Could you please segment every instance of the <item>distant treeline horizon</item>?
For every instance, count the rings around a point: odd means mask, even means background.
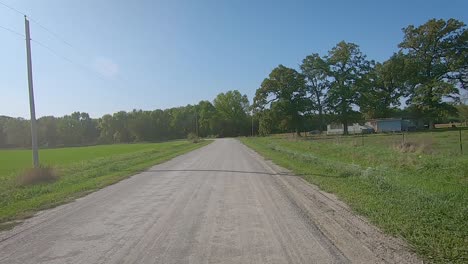
[[[249,102],[246,95],[241,95],[238,90],[218,94],[213,102],[201,100],[198,104],[169,108],[164,110],[158,109],[150,111],[137,110],[129,111],[120,111],[113,114],[107,114],[99,118],[91,118],[87,112],[76,112],[62,117],[46,116],[37,119],[38,135],[38,143],[40,147],[73,146],[100,144],[141,142],[154,142],[186,138],[189,133],[197,134],[201,137],[220,137],[248,135],[251,131],[251,119]],[[13,147],[29,147],[31,143],[31,135],[30,120],[22,118],[16,118],[5,116],[0,116],[0,148]]]
[[[91,118],[86,112],[76,112],[61,117],[43,116],[37,120],[38,130],[38,141],[40,147],[55,147],[82,146],[102,144],[148,142],[156,142],[186,138],[189,133],[196,134],[198,125],[198,136],[203,137],[228,137],[239,136],[262,135],[259,130],[259,125],[262,113],[257,111],[253,116],[246,96],[235,90],[219,94],[213,102],[201,101],[197,104],[165,109],[147,110],[120,111],[111,115],[107,114],[99,118]],[[29,119],[9,117],[0,115],[0,148],[26,148],[31,146],[31,131]],[[318,115],[306,115],[301,130],[304,132],[321,129],[321,121]],[[402,109],[398,108],[393,110],[391,117],[414,120],[418,120],[418,116],[408,108]],[[465,115],[447,116],[438,120],[441,123],[466,121],[468,109],[468,105],[459,105],[460,109],[464,109]],[[279,123],[271,127],[270,133],[278,133],[295,132],[295,130],[286,129]],[[336,115],[325,113],[323,119],[326,124],[335,122],[339,119]],[[367,119],[362,115],[355,121],[362,123]]]

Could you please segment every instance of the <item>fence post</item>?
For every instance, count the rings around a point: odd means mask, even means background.
[[[403,140],[403,144],[407,143],[406,142],[405,135],[404,131],[402,134]]]

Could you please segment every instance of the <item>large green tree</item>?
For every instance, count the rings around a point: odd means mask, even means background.
[[[407,102],[423,113],[429,123],[429,127],[433,128],[434,120],[455,110],[453,106],[447,102],[451,99],[457,101],[459,94],[459,90],[462,86],[466,88],[468,56],[468,34],[464,23],[454,19],[445,20],[441,19],[432,19],[418,27],[411,25],[403,29],[404,35],[404,39],[399,45],[402,52],[406,55],[407,63],[416,69],[413,76],[407,80],[411,83],[410,97]]]
[[[155,140],[154,135],[154,124],[151,118],[151,111],[135,110],[135,108],[132,112],[128,113],[128,129],[132,138],[136,141],[151,141]]]
[[[259,125],[258,132],[260,136],[265,136],[269,135],[272,131],[274,126],[274,120],[272,111],[269,109],[264,109],[264,110],[260,112],[257,114],[259,118]]]
[[[156,110],[152,111],[150,115],[151,117],[151,121],[153,125],[152,127],[153,129],[151,133],[152,133],[152,140],[156,141],[160,141],[164,140],[171,139],[171,132],[169,124],[171,123],[171,117],[168,110],[164,111],[159,109]]]
[[[211,135],[215,135],[216,131],[219,127],[218,125],[217,127],[218,119],[216,109],[211,102],[207,101],[200,101],[196,107],[197,114],[198,118],[199,136],[204,137]]]
[[[169,109],[170,119],[170,126],[172,137],[177,138],[184,138],[190,133],[196,133],[196,124],[197,114],[193,105],[188,105],[184,107],[178,107]]]
[[[82,112],[75,112],[70,115],[65,115],[64,117],[57,119],[57,132],[59,136],[61,142],[59,143],[66,145],[74,145],[93,144],[97,141],[99,134],[96,121],[91,118],[88,113]]]
[[[408,65],[405,64],[405,59],[403,53],[396,53],[388,60],[382,63],[377,63],[373,69],[364,77],[359,88],[359,97],[358,102],[361,112],[365,118],[381,118],[390,117],[396,112],[398,107],[401,105],[401,98],[408,95],[406,80],[412,73]]]
[[[31,146],[31,131],[30,124],[29,120],[26,120],[22,118],[9,118],[5,120],[4,127],[4,132],[6,136],[6,145],[13,147],[27,147]]]
[[[113,135],[115,131],[113,123],[113,119],[112,115],[108,114],[107,114],[103,116],[98,120],[98,128],[100,132],[99,141],[101,143],[112,143],[113,141]]]
[[[38,141],[40,146],[54,147],[55,146],[59,143],[60,143],[60,135],[58,134],[57,123],[57,118],[56,118],[52,116],[46,116],[38,119]]]
[[[336,114],[338,119],[344,125],[344,133],[348,135],[348,124],[356,119],[356,112],[353,108],[357,107],[360,91],[360,87],[365,85],[365,79],[371,70],[372,66],[372,62],[367,60],[365,55],[361,52],[358,45],[341,41],[329,52],[326,59],[329,66],[328,75],[330,82],[329,89],[327,95],[327,106],[329,110]]]
[[[246,95],[242,95],[238,90],[234,90],[223,93],[218,94],[214,101],[214,106],[216,110],[217,114],[217,118],[219,125],[219,136],[235,136],[244,135],[248,133],[249,124],[248,119],[248,112],[250,108],[248,99]]]
[[[310,105],[307,98],[307,89],[304,76],[295,70],[281,65],[279,65],[270,73],[268,78],[264,79],[259,89],[257,89],[254,101],[254,107],[261,111],[265,109],[269,109],[272,111],[276,111],[277,116],[285,129],[290,130],[294,130],[298,135],[300,132],[304,113],[310,110]]]
[[[327,63],[319,54],[315,53],[306,57],[303,61],[301,67],[302,73],[306,79],[306,85],[311,104],[312,110],[318,112],[320,123],[320,130],[322,131],[327,128],[325,126],[324,116],[326,93],[329,86],[328,75],[329,68]]]

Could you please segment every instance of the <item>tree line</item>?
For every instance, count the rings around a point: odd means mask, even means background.
[[[38,144],[42,147],[71,146],[118,143],[143,142],[153,142],[185,138],[190,133],[197,134],[201,137],[225,137],[250,135],[251,131],[251,116],[249,115],[250,107],[247,96],[236,90],[218,94],[213,102],[207,101],[201,101],[195,105],[190,105],[162,110],[158,109],[153,111],[134,110],[130,112],[121,111],[113,114],[108,114],[96,119],[91,118],[87,113],[77,112],[61,117],[46,116],[37,119],[38,131]],[[0,147],[29,147],[31,143],[30,121],[25,119],[0,116]]]
[[[361,52],[357,44],[341,41],[324,56],[314,53],[304,58],[299,71],[279,64],[262,83],[254,98],[253,107],[260,117],[260,134],[268,134],[277,130],[301,132],[312,115],[319,124],[319,130],[324,130],[326,122],[334,121],[343,124],[345,135],[350,123],[366,119],[405,116],[433,128],[435,123],[458,115],[457,105],[461,105],[460,92],[467,89],[468,73],[468,32],[464,23],[455,19],[443,20],[432,19],[417,27],[411,25],[403,29],[404,36],[398,50],[387,60],[381,63],[370,60]],[[406,110],[399,109],[403,100],[407,104]],[[462,105],[459,109],[465,109]]]
[[[274,69],[258,88],[251,106],[247,97],[236,90],[221,93],[212,101],[200,101],[198,104],[153,111],[134,110],[130,112],[122,111],[96,119],[83,112],[77,112],[61,117],[46,116],[38,119],[38,138],[40,146],[46,147],[138,142],[145,141],[150,142],[184,138],[190,133],[203,137],[245,136],[253,134],[267,135],[273,133],[296,132],[316,130],[324,131],[326,123],[335,122],[342,123],[346,134],[348,124],[374,118],[399,117],[413,119],[432,128],[435,122],[464,121],[468,119],[468,107],[461,97],[462,91],[467,91],[468,71],[468,32],[464,23],[455,19],[443,20],[432,19],[418,27],[411,25],[403,29],[404,36],[398,50],[387,60],[381,63],[367,59],[357,44],[341,41],[325,55],[314,53],[304,58],[298,70],[280,65]],[[31,146],[30,121],[25,119],[0,116],[0,147],[27,147]],[[408,105],[402,109],[402,100]]]

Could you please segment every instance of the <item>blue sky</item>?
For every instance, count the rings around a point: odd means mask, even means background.
[[[27,14],[71,45],[71,47],[45,30],[35,23],[31,23],[31,37],[53,50],[55,54],[35,43],[32,44],[36,111],[38,116],[51,115],[60,116],[76,111],[88,112],[93,117],[122,110],[142,109],[146,110],[161,109],[195,103],[203,99],[212,100],[220,92],[236,89],[248,95],[250,101],[263,79],[279,64],[297,68],[305,56],[316,52],[323,55],[341,40],[357,43],[368,57],[377,61],[386,60],[395,51],[403,36],[401,29],[410,24],[419,25],[431,18],[455,18],[468,23],[468,0],[437,1],[233,1],[156,0],[150,1],[107,0],[88,0],[74,1],[52,0],[30,1],[18,0],[0,0]],[[0,28],[0,115],[4,115],[29,118],[29,111],[24,38],[6,31]],[[0,26],[24,33],[24,21],[22,16],[0,5]]]

